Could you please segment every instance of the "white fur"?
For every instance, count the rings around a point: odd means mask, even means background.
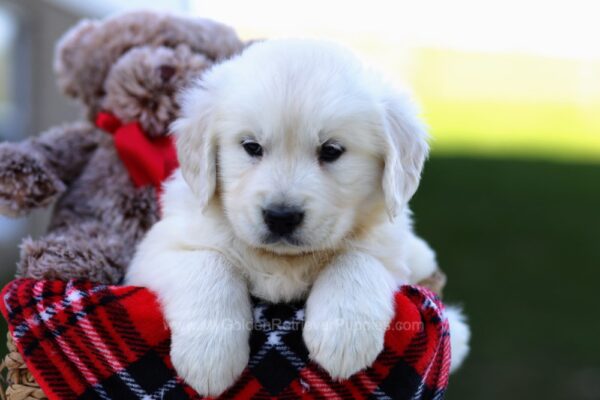
[[[359,370],[371,365],[377,356],[383,349],[385,331],[394,315],[393,295],[397,287],[397,283],[380,261],[368,254],[356,251],[350,251],[340,255],[321,272],[314,283],[306,304],[306,321],[303,336],[311,357],[331,374],[333,378],[348,378]]]
[[[446,308],[446,314],[450,328],[451,365],[450,372],[453,372],[460,367],[468,354],[470,348],[469,343],[471,334],[470,329],[462,312],[459,308],[450,306]]]
[[[201,394],[216,395],[233,383],[247,362],[251,294],[273,302],[288,301],[307,297],[305,341],[311,357],[334,377],[343,379],[371,364],[382,349],[385,330],[393,315],[393,292],[399,283],[415,283],[437,269],[434,252],[412,232],[410,214],[406,204],[418,186],[421,169],[427,154],[426,133],[407,97],[395,92],[348,51],[333,44],[307,40],[275,40],[252,45],[243,54],[208,71],[199,83],[184,94],[182,117],[174,124],[181,168],[165,186],[162,218],[144,239],[127,274],[127,283],[146,286],[157,293],[174,336],[171,353],[176,371]],[[296,244],[264,241],[267,230],[260,210],[272,203],[292,204],[305,210],[305,217],[295,236]],[[342,144],[347,151],[334,163],[318,163],[317,148],[330,138]],[[264,146],[262,158],[251,158],[239,143],[248,137]],[[454,349],[461,362],[466,350]]]

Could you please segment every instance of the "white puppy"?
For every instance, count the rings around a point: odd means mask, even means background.
[[[335,378],[345,378],[370,365],[383,348],[384,333],[394,313],[393,294],[400,283],[414,283],[430,275],[437,268],[433,251],[413,233],[407,203],[418,186],[421,170],[428,151],[426,132],[407,98],[393,90],[348,51],[333,44],[307,40],[276,40],[253,44],[244,53],[210,70],[184,97],[182,116],[174,125],[181,169],[165,186],[163,216],[144,239],[127,274],[127,283],[148,287],[157,293],[172,333],[171,359],[178,373],[201,394],[217,395],[231,385],[247,365],[252,318],[250,294],[274,303],[307,298],[304,338],[311,357]],[[467,352],[469,331],[458,313],[452,313],[453,365],[459,364]]]

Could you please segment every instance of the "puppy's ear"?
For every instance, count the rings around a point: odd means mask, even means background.
[[[206,207],[215,193],[217,174],[217,144],[212,121],[213,107],[212,95],[199,84],[185,91],[182,96],[182,117],[176,120],[171,127],[173,132],[176,136],[176,144],[178,156],[183,177],[199,201],[202,209]]]
[[[429,149],[427,141],[428,136],[425,125],[419,120],[416,110],[407,97],[397,93],[390,93],[383,99],[384,121],[385,164],[382,182],[387,211],[390,219],[394,218],[411,198],[417,189],[424,162],[428,154]]]

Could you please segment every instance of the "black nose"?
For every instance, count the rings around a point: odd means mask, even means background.
[[[305,213],[298,208],[285,206],[272,206],[263,210],[263,215],[264,221],[271,233],[281,236],[287,235],[293,232],[301,223]]]

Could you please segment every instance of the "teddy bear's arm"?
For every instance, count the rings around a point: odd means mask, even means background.
[[[78,176],[101,139],[102,133],[97,131],[91,124],[80,122],[52,128],[38,136],[18,143],[0,143],[0,214],[11,216],[21,216],[33,209],[48,205],[60,195],[74,178]]]

